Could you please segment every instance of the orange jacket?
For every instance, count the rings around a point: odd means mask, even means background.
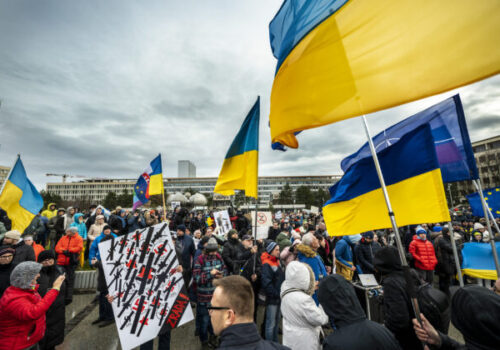
[[[64,251],[69,251],[69,253],[80,253],[83,248],[83,240],[77,233],[73,236],[69,236],[65,235],[61,237],[57,244],[55,248],[56,253],[58,254],[57,259],[57,265],[65,266],[70,264],[70,260],[69,256],[64,255]]]
[[[33,242],[32,246],[34,250],[35,256],[35,261],[38,261],[38,257],[39,253],[45,250],[43,246],[38,244],[34,242]]]

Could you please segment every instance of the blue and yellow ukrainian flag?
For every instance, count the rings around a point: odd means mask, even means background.
[[[258,198],[258,155],[259,133],[260,109],[260,96],[255,103],[243,123],[238,133],[232,143],[225,157],[214,191],[215,192],[226,196],[233,195],[235,190],[244,190],[246,196]]]
[[[440,170],[430,126],[425,124],[402,136],[398,142],[386,148],[378,153],[378,157],[391,202],[397,225],[402,226],[430,222],[448,222],[450,219]],[[371,230],[387,228],[392,226],[388,215],[383,193],[374,163],[373,158],[369,157],[360,160],[352,165],[339,182],[330,188],[331,199],[323,206],[323,213],[328,233],[333,236],[351,235]]]
[[[494,280],[498,278],[493,256],[491,244],[485,243],[477,243],[471,242],[469,243],[465,243],[462,252],[463,259],[462,268],[462,273],[475,278]],[[500,242],[495,242],[495,245],[498,255],[500,255]]]
[[[162,170],[161,153],[155,159],[151,161],[148,167],[143,171],[134,187],[133,210],[142,205],[148,202],[151,195],[162,194],[164,190],[163,181]]]
[[[22,233],[31,222],[35,216],[39,213],[43,206],[43,198],[28,178],[21,160],[19,156],[6,182],[0,197],[0,207],[7,212],[8,217],[12,220],[12,229]]]
[[[270,122],[272,141],[296,148],[298,144],[294,134],[299,131],[378,111],[440,93],[495,75],[500,72],[500,46],[497,38],[500,31],[500,0],[471,1],[467,0],[396,0],[379,0],[375,1],[355,0],[286,0],[270,24],[269,28],[272,51],[278,62],[271,94]]]

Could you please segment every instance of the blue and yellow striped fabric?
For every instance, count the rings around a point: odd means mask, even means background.
[[[375,2],[362,0],[286,0],[270,24],[269,29],[272,51],[278,62],[271,94],[270,126],[272,142],[296,148],[298,143],[294,133],[357,116],[374,112],[447,91],[497,74],[500,70],[500,46],[497,38],[500,31],[500,1],[496,0],[422,0],[379,0]]]
[[[5,184],[5,186],[0,196],[0,207],[6,211],[8,216],[12,221],[12,229],[17,230],[22,233],[40,211],[43,206],[43,199],[32,183],[27,177],[25,169],[19,156]]]
[[[463,259],[462,266],[462,271],[463,273],[475,278],[494,280],[498,278],[493,257],[491,244],[485,243],[477,243],[471,242],[469,243],[465,243],[462,252]],[[495,244],[498,256],[500,256],[500,242],[496,242]]]
[[[258,198],[258,155],[259,133],[260,109],[260,96],[245,119],[238,133],[232,143],[227,153],[215,187],[214,192],[227,196],[233,195],[235,190],[244,190],[246,196]]]
[[[437,158],[430,126],[425,124],[402,136],[398,142],[386,148],[378,153],[380,163],[396,220],[398,226],[402,226],[427,222],[441,222],[450,220],[441,174]],[[331,199],[323,206],[323,213],[328,233],[333,236],[350,235],[367,231],[392,227],[373,159],[364,158],[353,164],[340,180],[330,189]]]

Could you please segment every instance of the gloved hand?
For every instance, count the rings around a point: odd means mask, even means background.
[[[68,250],[64,250],[66,251],[63,251],[63,254],[68,257],[70,256],[70,252]]]

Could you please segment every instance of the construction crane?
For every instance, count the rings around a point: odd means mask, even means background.
[[[62,177],[62,182],[65,183],[66,183],[66,180],[68,177],[73,178],[91,178],[88,176],[77,175],[61,174],[57,174],[47,173],[46,176],[58,176]]]

